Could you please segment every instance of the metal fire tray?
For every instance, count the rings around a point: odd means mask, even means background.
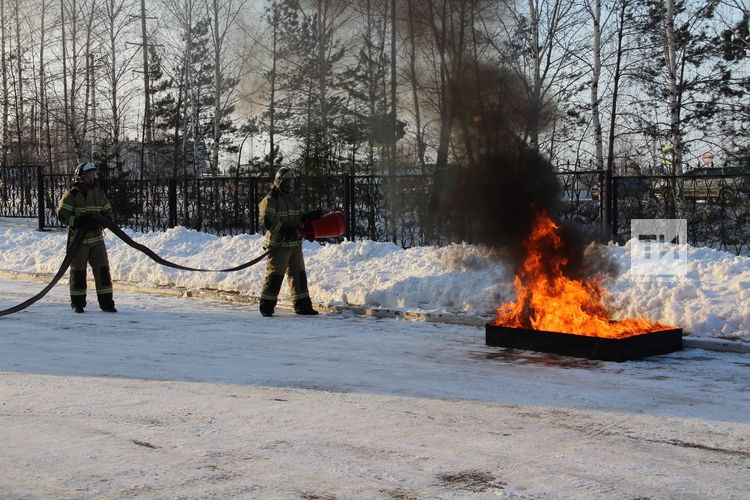
[[[619,362],[682,350],[682,329],[678,328],[649,332],[618,339],[598,337],[492,325],[488,323],[486,327],[486,345],[491,346],[537,351],[591,359]]]

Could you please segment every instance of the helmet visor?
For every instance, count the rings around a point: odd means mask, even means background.
[[[87,162],[82,164],[78,166],[77,172],[78,176],[82,179],[87,173],[91,172],[93,179],[97,179],[96,167],[93,162]]]
[[[294,191],[295,187],[295,180],[292,178],[285,178],[287,179],[282,179],[279,188],[283,191],[287,193],[290,193]]]

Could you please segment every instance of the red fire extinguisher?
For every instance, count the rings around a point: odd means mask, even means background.
[[[315,239],[330,238],[342,236],[346,233],[346,227],[344,215],[341,211],[327,213],[316,219],[305,221],[303,225],[303,231],[306,239]]]

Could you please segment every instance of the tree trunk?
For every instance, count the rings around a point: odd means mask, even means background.
[[[415,117],[415,125],[417,156],[417,160],[420,165],[424,166],[425,160],[425,146],[422,131],[420,107],[419,94],[419,88],[416,69],[416,52],[415,29],[413,0],[408,0],[408,11],[409,33],[410,44],[409,47],[409,71],[411,83],[412,95]]]
[[[367,76],[367,84],[368,112],[371,123],[375,123],[376,117],[377,97],[378,93],[377,90],[378,84],[375,71],[372,37],[372,28],[374,21],[372,14],[371,0],[367,0],[366,5],[366,12],[364,41],[367,52],[367,68],[366,72]],[[368,139],[367,157],[368,163],[372,169],[375,162],[374,149],[375,145],[372,132],[367,135]]]
[[[612,236],[613,240],[617,236],[613,232],[617,229],[612,226],[613,222],[613,197],[617,194],[613,192],[612,177],[614,174],[614,163],[615,131],[617,115],[617,106],[619,95],[619,88],[621,77],[621,71],[624,33],[625,27],[626,17],[625,17],[628,0],[621,0],[617,38],[617,44],[616,59],[613,80],[613,90],[608,139],[608,151],[604,185],[604,196],[602,202],[605,208],[605,215],[604,220],[607,227],[612,227]]]
[[[219,145],[221,137],[221,133],[220,124],[222,112],[222,106],[221,102],[223,81],[222,80],[221,55],[222,45],[221,33],[219,31],[219,8],[217,0],[212,0],[213,10],[213,18],[214,28],[213,32],[214,58],[215,62],[214,75],[214,115],[212,160],[211,162],[213,170],[218,174]]]
[[[25,164],[24,141],[23,134],[25,126],[24,105],[24,100],[23,96],[24,90],[24,84],[23,68],[21,48],[22,43],[20,31],[21,21],[19,14],[19,0],[15,0],[14,7],[15,34],[16,40],[16,54],[17,80],[15,96],[16,120],[16,133],[17,139],[16,152],[16,161],[21,164]]]
[[[593,137],[595,150],[595,168],[600,171],[604,169],[603,146],[603,133],[600,118],[600,108],[599,85],[601,70],[601,0],[593,0],[593,5],[590,14],[592,15],[593,27],[592,56],[591,104],[592,114]],[[607,216],[603,216],[603,212],[608,212],[606,204],[600,204],[600,239],[606,238],[606,222]],[[612,176],[605,175],[605,182]]]
[[[391,97],[390,122],[391,126],[390,143],[390,153],[389,172],[392,176],[396,174],[396,170],[397,114],[397,89],[396,74],[397,76],[396,57],[397,53],[396,48],[396,33],[397,21],[396,0],[391,0],[391,59],[390,63],[391,69]]]
[[[150,74],[148,56],[148,50],[149,44],[146,23],[146,17],[145,0],[141,0],[140,5],[141,37],[141,49],[143,57],[144,102],[144,110],[143,129],[141,149],[141,174],[150,167],[150,148],[152,141],[151,107],[150,90]]]
[[[603,152],[603,136],[600,118],[600,110],[599,85],[601,70],[601,0],[593,0],[593,9],[592,13],[593,27],[593,39],[592,50],[593,54],[591,94],[592,117],[595,151],[595,161],[597,170],[602,170],[604,167]]]
[[[92,3],[90,12],[86,22],[85,35],[84,58],[84,69],[85,73],[84,90],[84,96],[82,124],[79,136],[80,149],[78,153],[79,158],[91,157],[91,150],[89,150],[88,155],[84,155],[83,147],[90,132],[90,114],[92,110],[94,79],[94,61],[91,48],[92,46],[93,24],[96,12],[96,4]]]
[[[51,172],[53,171],[52,158],[52,144],[50,128],[50,119],[47,89],[47,84],[45,68],[45,37],[47,28],[45,24],[47,8],[48,5],[46,0],[42,0],[41,9],[40,43],[39,68],[39,99],[40,113],[39,120],[40,124],[40,142],[46,146],[47,164]],[[39,157],[43,156],[41,149]],[[45,134],[43,140],[41,134]]]
[[[318,151],[316,155],[319,160],[328,135],[327,85],[325,68],[326,64],[325,50],[327,45],[326,20],[323,6],[324,0],[318,0],[317,5],[317,34],[318,38],[316,42],[317,46],[318,94],[320,119],[320,129],[315,140]]]
[[[196,90],[197,86],[193,80],[192,67],[194,63],[193,59],[192,48],[192,4],[188,16],[188,30],[186,38],[187,42],[186,84],[190,97],[190,122],[192,138],[193,169],[196,174],[199,167],[203,167],[200,155],[198,144],[198,129],[199,125],[198,114],[198,106]]]
[[[111,127],[111,138],[112,148],[110,153],[114,158],[116,167],[120,165],[120,131],[121,117],[119,111],[118,60],[116,22],[117,15],[114,0],[109,0],[107,5],[109,40],[109,65],[108,72],[112,87],[110,97]]]
[[[674,0],[666,0],[665,31],[666,35],[665,54],[665,59],[667,72],[669,91],[670,127],[671,142],[673,154],[672,175],[682,175],[682,151],[679,110],[679,98],[677,86],[676,65],[675,37],[674,30]]]
[[[184,143],[186,134],[184,130],[182,132],[182,141],[180,141],[180,135],[181,127],[183,123],[182,118],[182,110],[186,96],[185,86],[186,62],[184,66],[183,70],[180,74],[180,79],[178,85],[178,94],[175,106],[175,125],[173,131],[173,170],[172,177],[177,178],[178,165],[181,166],[184,162],[184,155],[185,147]],[[187,57],[182,60],[186,61]]]
[[[269,138],[270,150],[268,154],[268,161],[270,169],[274,169],[276,160],[275,141],[276,125],[275,121],[276,117],[276,83],[277,73],[278,51],[278,25],[280,18],[277,2],[274,0],[273,9],[273,14],[272,66],[270,78],[269,121]]]
[[[7,35],[6,30],[5,5],[5,0],[0,0],[0,29],[2,30],[0,44],[2,71],[2,126],[3,130],[2,143],[2,151],[1,166],[4,167],[7,165],[7,157],[9,136],[8,132],[9,112],[9,102],[10,98],[8,84],[7,70],[6,43]]]
[[[682,158],[681,147],[681,136],[679,116],[679,99],[677,87],[675,39],[674,28],[674,0],[666,0],[665,25],[665,60],[667,73],[669,94],[668,99],[670,114],[671,162],[671,175],[677,176],[682,174],[681,162]],[[680,188],[676,177],[671,185],[673,203],[669,207],[669,218],[679,217],[682,211],[682,204],[680,198]]]
[[[539,24],[540,25],[538,7],[534,4],[534,0],[528,0],[530,15],[531,47],[532,79],[531,85],[532,85],[529,108],[529,113],[527,127],[527,139],[530,147],[534,150],[539,150],[539,132],[541,108],[541,62]]]
[[[434,243],[436,236],[436,223],[439,219],[439,209],[447,167],[452,131],[455,117],[454,108],[455,99],[452,78],[446,56],[446,47],[448,16],[447,0],[443,0],[439,17],[436,18],[436,10],[432,0],[428,0],[427,4],[429,23],[438,52],[439,60],[438,65],[439,79],[440,125],[439,140],[435,168],[435,179],[430,196],[429,209],[429,216],[425,224],[425,243]]]
[[[60,0],[60,14],[61,34],[62,56],[63,90],[63,100],[65,140],[65,144],[63,161],[67,166],[68,162],[68,157],[70,150],[70,124],[71,114],[68,83],[68,67],[66,29],[66,23],[64,3],[65,0]],[[69,166],[67,168],[73,168]]]

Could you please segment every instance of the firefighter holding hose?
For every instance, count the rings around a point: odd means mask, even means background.
[[[301,210],[301,199],[295,191],[296,173],[289,167],[281,167],[275,175],[272,188],[259,204],[259,215],[265,230],[264,248],[271,251],[268,255],[265,279],[261,294],[259,308],[262,315],[267,317],[273,315],[285,273],[287,277],[295,313],[302,315],[317,315],[318,311],[313,308],[307,285],[307,278],[302,250],[301,231],[304,221],[320,217],[320,211],[314,211],[303,214]]]
[[[77,313],[83,313],[86,305],[87,279],[87,265],[91,266],[93,272],[99,306],[102,311],[113,313],[117,312],[113,299],[113,291],[107,252],[101,226],[92,219],[89,214],[97,214],[110,218],[112,217],[112,208],[104,192],[95,185],[96,177],[96,165],[91,162],[83,162],[76,167],[74,185],[62,198],[57,213],[58,219],[69,228],[68,245],[72,242],[78,231],[85,231],[84,238],[70,266],[70,275],[69,284],[72,309]]]

